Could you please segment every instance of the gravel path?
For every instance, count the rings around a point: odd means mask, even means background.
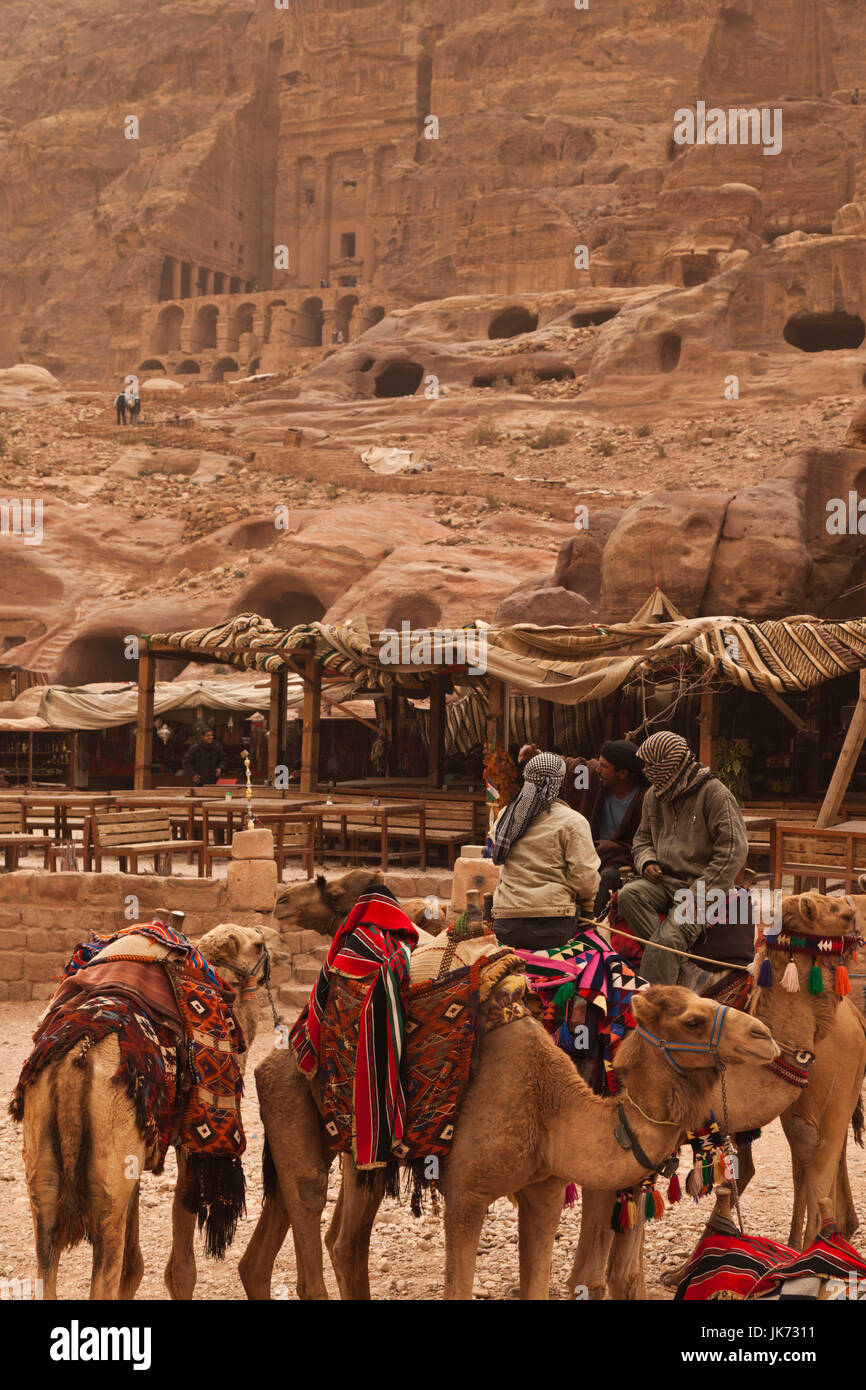
[[[35,1278],[32,1228],[20,1149],[20,1131],[6,1113],[5,1103],[28,1051],[41,1005],[0,1004],[0,1085],[4,1100],[0,1122],[0,1264],[0,1278]],[[424,1299],[440,1297],[445,1253],[441,1220],[429,1214],[415,1220],[406,1206],[386,1199],[373,1232],[371,1246],[371,1282],[374,1298]],[[245,1166],[248,1186],[248,1214],[224,1263],[200,1260],[196,1298],[241,1299],[245,1296],[235,1268],[252,1232],[261,1202],[260,1162],[263,1138],[251,1070],[272,1046],[272,1035],[263,1013],[260,1033],[251,1049],[250,1082],[242,1109],[248,1142]],[[756,1148],[757,1173],[743,1200],[746,1228],[781,1241],[787,1240],[792,1195],[788,1148],[778,1120],[766,1129]],[[476,1276],[476,1297],[489,1300],[515,1297],[518,1274],[516,1213],[506,1199],[493,1205],[482,1233]],[[175,1164],[171,1154],[162,1177],[144,1176],[142,1194],[141,1239],[146,1271],[137,1297],[154,1300],[167,1297],[161,1275],[170,1245],[170,1213]],[[712,1204],[686,1199],[647,1229],[647,1289],[650,1299],[670,1299],[673,1294],[658,1283],[660,1274],[691,1251]],[[551,1292],[553,1298],[565,1298],[565,1283],[579,1231],[579,1208],[563,1214],[554,1249]],[[63,1299],[86,1299],[89,1286],[90,1249],[85,1244],[62,1256],[58,1291]],[[274,1297],[295,1299],[295,1260],[290,1236],[277,1259],[272,1290]],[[856,1207],[866,1219],[866,1165],[862,1152],[849,1141],[849,1168]],[[325,1279],[332,1298],[337,1296],[336,1281],[326,1258]],[[866,1255],[866,1236],[861,1230],[851,1242]],[[328,1216],[337,1194],[337,1180],[332,1177]],[[681,1164],[681,1182],[687,1169]]]

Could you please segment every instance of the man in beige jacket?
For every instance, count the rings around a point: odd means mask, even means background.
[[[566,767],[560,756],[542,752],[525,763],[523,788],[498,817],[493,830],[493,860],[502,866],[493,904],[494,931],[504,945],[531,950],[541,950],[563,945],[574,936],[576,901],[585,915],[590,916],[599,883],[599,858],[594,846],[588,821],[558,797]]]

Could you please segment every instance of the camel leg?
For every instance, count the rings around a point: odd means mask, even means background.
[[[645,1223],[641,1189],[637,1187],[635,1191],[636,1209],[636,1223],[632,1230],[613,1235],[607,1269],[607,1297],[612,1300],[623,1301],[646,1300],[643,1259],[644,1255]]]
[[[115,1301],[121,1298],[127,1242],[127,1229],[137,1202],[137,1192],[133,1189],[125,1205],[118,1203],[111,1192],[102,1191],[92,1192],[90,1204],[93,1227],[93,1259],[90,1298],[95,1301]]]
[[[835,1206],[837,1224],[842,1234],[849,1240],[859,1228],[859,1220],[854,1206],[847,1165],[847,1150],[843,1149],[840,1160],[836,1183]]]
[[[562,1213],[564,1190],[561,1179],[553,1177],[524,1187],[517,1193],[518,1209],[519,1279],[520,1296],[522,1300],[545,1301],[549,1298],[550,1269],[555,1234]]]
[[[123,1300],[133,1300],[144,1274],[144,1262],[139,1241],[139,1216],[140,1184],[137,1184],[132,1197],[127,1221],[124,1257],[119,1297]]]
[[[570,1298],[574,1298],[578,1288],[587,1289],[587,1298],[591,1301],[603,1300],[605,1294],[608,1257],[616,1258],[611,1246],[628,1237],[615,1235],[610,1224],[611,1214],[616,1197],[616,1192],[582,1188],[581,1193],[581,1214],[579,1239],[573,1263],[566,1285]]]
[[[194,1243],[197,1218],[196,1214],[187,1210],[182,1200],[186,1179],[186,1157],[178,1147],[176,1151],[177,1163],[177,1178],[173,1195],[172,1214],[172,1243],[169,1257],[164,1273],[164,1281],[172,1300],[187,1301],[192,1299],[197,1277]]]
[[[472,1300],[473,1289],[479,1239],[488,1208],[488,1199],[465,1190],[453,1189],[445,1191],[444,1229],[446,1250],[444,1296],[446,1300]]]
[[[42,1282],[42,1299],[53,1301],[57,1299],[57,1277],[61,1248],[58,1236],[58,1206],[60,1201],[61,1175],[49,1135],[39,1124],[38,1108],[32,1103],[27,1104],[24,1117],[24,1151],[27,1182],[34,1227],[37,1275]]]
[[[326,1236],[326,1243],[343,1300],[369,1301],[371,1297],[369,1281],[369,1254],[370,1238],[376,1215],[384,1196],[384,1176],[378,1176],[373,1184],[361,1184],[353,1162],[345,1155],[342,1160],[343,1183],[337,1205]]]
[[[290,1220],[279,1186],[275,1191],[265,1196],[258,1222],[238,1266],[238,1271],[248,1299],[252,1301],[266,1301],[270,1299],[270,1285],[274,1263],[289,1230]],[[305,1297],[299,1289],[299,1297]]]

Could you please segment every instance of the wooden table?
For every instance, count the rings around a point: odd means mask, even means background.
[[[293,812],[302,811],[324,804],[322,798],[313,796],[296,800],[285,800],[274,798],[252,798],[248,804],[245,795],[232,796],[231,801],[214,797],[195,799],[192,804],[196,811],[202,813],[203,839],[208,840],[208,826],[225,818],[226,841],[229,842],[235,829],[235,817],[239,817],[241,822],[237,829],[245,829],[248,805],[255,822],[263,825]]]
[[[349,859],[358,860],[365,856],[357,847],[349,848],[347,842],[349,820],[358,821],[369,817],[373,828],[379,822],[381,829],[381,853],[380,862],[383,872],[389,867],[388,828],[388,815],[417,816],[419,823],[419,851],[421,868],[426,868],[426,808],[423,803],[387,801],[375,805],[371,802],[350,801],[343,803],[319,803],[314,807],[302,808],[307,813],[313,814],[319,823],[320,852],[324,858],[328,853]],[[328,852],[324,846],[324,823],[325,818],[337,818],[340,822],[341,849]],[[396,853],[392,857],[398,861],[415,856],[413,850]],[[354,835],[358,833],[357,827],[353,827]]]
[[[109,809],[114,803],[114,794],[101,792],[88,793],[84,791],[77,793],[61,793],[54,795],[47,793],[24,793],[19,796],[29,819],[32,812],[38,815],[40,808],[48,811],[53,815],[55,840],[66,838],[69,834],[68,818],[70,814],[80,813],[85,823],[94,808]]]

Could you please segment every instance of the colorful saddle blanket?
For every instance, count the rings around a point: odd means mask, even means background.
[[[238,1057],[247,1047],[232,1008],[235,995],[187,938],[159,921],[134,925],[108,937],[96,936],[76,948],[34,1037],[34,1048],[23,1068],[9,1108],[15,1118],[22,1118],[27,1088],[48,1062],[80,1045],[77,1064],[83,1066],[89,1048],[113,1031],[118,1034],[122,1061],[113,1081],[127,1087],[151,1161],[160,1172],[169,1143],[176,1143],[186,1155],[185,1206],[198,1215],[199,1227],[205,1229],[205,1253],[220,1259],[233,1237],[238,1219],[245,1209],[244,1178],[241,1160],[245,1145],[240,1108],[243,1084]],[[145,988],[141,976],[119,979],[103,993],[107,971],[120,971],[126,961],[166,975],[177,1011],[171,1012],[165,998],[165,979]],[[99,993],[87,989],[87,971],[92,968],[99,977]],[[176,1069],[166,1060],[169,1052],[178,1054]],[[147,1008],[149,995],[160,1008]]]
[[[866,1299],[866,1262],[843,1237],[831,1227],[824,1230],[804,1253],[765,1238],[743,1235],[726,1229],[710,1230],[701,1240],[693,1253],[675,1297],[682,1301],[727,1300],[809,1300]]]

